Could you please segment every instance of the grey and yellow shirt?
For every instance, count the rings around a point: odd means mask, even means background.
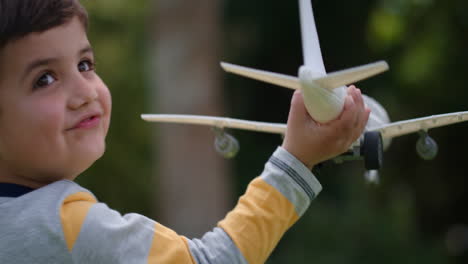
[[[98,263],[102,264],[109,263],[211,263],[264,263],[286,230],[293,225],[304,212],[321,189],[319,182],[305,166],[282,148],[278,148],[266,164],[263,173],[249,184],[247,191],[239,200],[237,205],[212,231],[207,233],[200,239],[188,239],[144,216],[137,214],[122,215],[96,200],[92,193],[71,181],[64,180],[53,183],[36,190],[31,190],[18,186],[0,183],[0,263]]]

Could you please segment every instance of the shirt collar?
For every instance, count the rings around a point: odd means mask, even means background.
[[[30,192],[34,190],[33,188],[28,187],[16,184],[6,183],[0,183],[0,197],[10,197],[14,198],[19,197]]]

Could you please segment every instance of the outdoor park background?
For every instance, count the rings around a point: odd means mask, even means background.
[[[91,13],[90,36],[97,58],[97,69],[113,94],[113,114],[106,155],[77,180],[94,192],[100,200],[122,213],[136,212],[149,216],[191,238],[210,230],[235,204],[250,180],[261,172],[265,162],[281,141],[280,136],[240,131],[229,131],[240,140],[241,151],[234,160],[225,160],[214,152],[213,145],[214,134],[206,127],[146,123],[139,118],[140,114],[149,112],[217,115],[268,122],[286,122],[292,91],[225,73],[219,67],[220,60],[276,72],[294,75],[302,62],[302,55],[297,1],[263,0],[204,0],[200,1],[178,0],[107,0],[82,1]],[[308,263],[323,264],[348,263],[468,263],[468,207],[467,174],[468,124],[464,123],[429,131],[439,144],[439,156],[432,162],[420,160],[415,151],[416,134],[395,139],[386,153],[379,186],[369,186],[364,182],[362,162],[357,162],[324,168],[317,175],[324,189],[305,215],[285,236],[267,263]],[[391,71],[357,84],[362,91],[378,100],[387,110],[393,121],[444,113],[468,110],[468,14],[468,2],[461,0],[366,0],[356,1],[334,0],[314,0],[313,5],[325,64],[328,72],[384,59],[389,63]]]

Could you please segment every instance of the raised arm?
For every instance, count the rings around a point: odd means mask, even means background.
[[[301,94],[298,90],[292,100],[286,136],[282,147],[278,148],[266,164],[265,168],[261,176],[255,179],[250,183],[246,192],[239,200],[237,206],[219,224],[220,228],[200,239],[187,242],[197,263],[264,263],[283,235],[304,213],[313,199],[317,196],[322,187],[310,170],[315,164],[346,151],[349,147],[361,134],[366,124],[370,111],[365,107],[359,90],[354,87],[350,87],[343,112],[338,119],[326,124],[318,124],[308,114],[304,106]],[[230,246],[223,248],[213,246],[220,243]]]

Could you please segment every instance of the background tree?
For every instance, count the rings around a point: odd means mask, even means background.
[[[154,3],[155,17],[153,30],[154,38],[150,49],[155,72],[150,92],[152,100],[156,105],[155,112],[162,113],[220,115],[224,112],[221,100],[223,90],[218,63],[220,44],[220,2],[216,0],[192,1],[161,0]],[[158,187],[154,197],[158,208],[157,215],[159,221],[185,235],[192,236],[199,236],[213,228],[216,224],[228,211],[228,200],[231,199],[230,180],[226,162],[212,149],[214,135],[206,127],[171,125],[161,125],[155,133],[154,144],[156,156],[155,168]]]

